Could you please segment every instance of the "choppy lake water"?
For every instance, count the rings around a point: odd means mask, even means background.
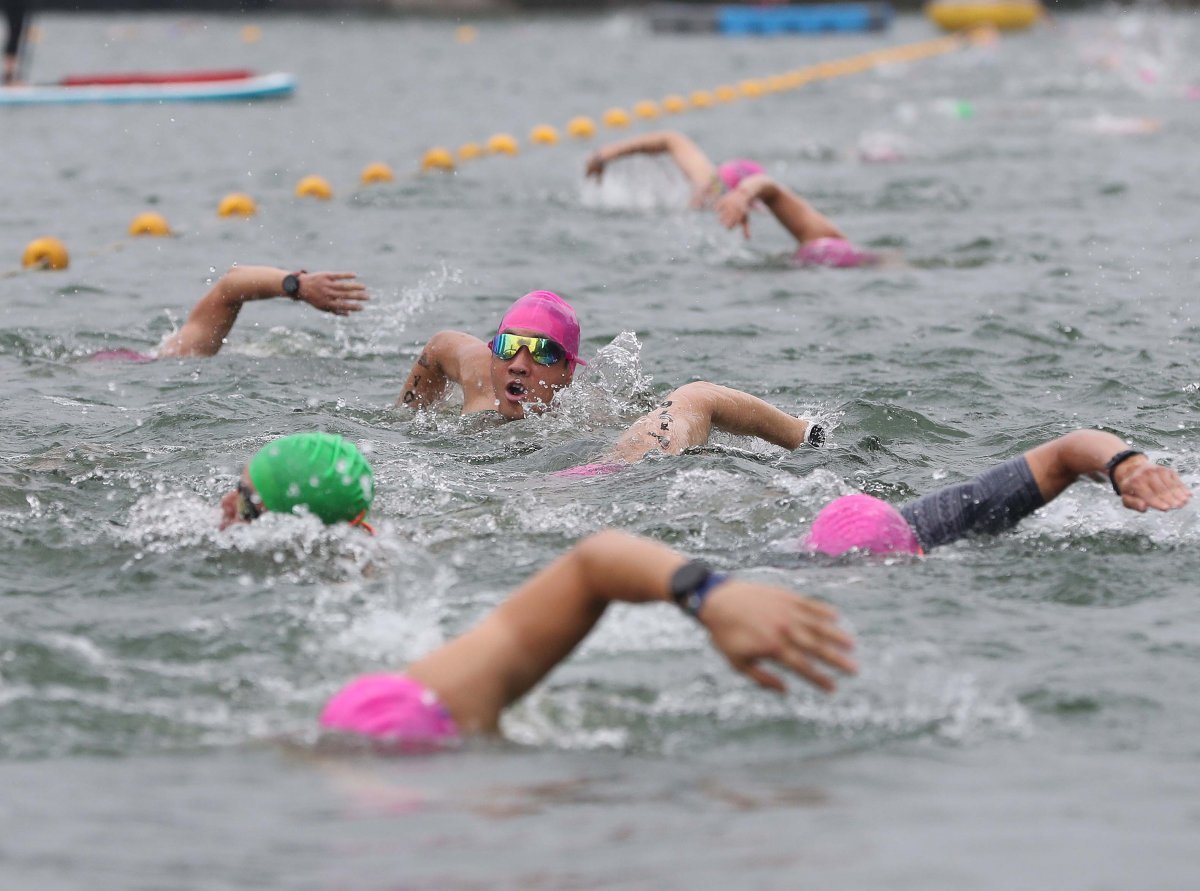
[[[983,47],[669,119],[716,157],[753,156],[866,245],[899,253],[905,263],[876,270],[801,270],[787,264],[788,238],[763,214],[749,243],[682,207],[682,184],[657,160],[616,164],[599,188],[580,181],[588,145],[561,144],[465,165],[456,176],[412,176],[422,151],[585,114],[936,36],[924,18],[902,16],[887,34],[744,41],[650,34],[636,15],[482,21],[474,43],[456,42],[454,21],[267,18],[258,44],[240,40],[244,18],[40,17],[33,78],[107,70],[245,66],[300,75],[293,100],[266,104],[0,109],[0,703],[0,875],[6,888],[215,888],[1194,888],[1200,817],[1200,728],[1194,687],[1200,665],[1196,507],[1169,516],[1126,513],[1105,486],[1082,483],[1008,536],[953,545],[923,560],[813,564],[793,552],[808,520],[831,495],[862,489],[897,501],[969,475],[1076,426],[1100,425],[1126,436],[1197,483],[1199,130],[1196,16],[1137,11],[1075,17]],[[401,664],[463,628],[582,535],[609,525],[653,536],[727,568],[790,585],[836,603],[857,635],[863,672],[830,699],[795,684],[786,699],[753,690],[706,647],[701,631],[669,608],[615,609],[576,656],[506,717],[507,742],[479,742],[452,756],[397,759],[318,759],[308,745],[322,699],[353,673]],[[502,426],[445,410],[415,419],[390,407],[422,343],[442,327],[487,334],[511,299],[537,287],[561,291],[580,311],[589,366],[553,414]],[[218,533],[216,501],[261,442],[313,427],[343,433],[368,449],[379,483],[376,538],[284,517]],[[830,424],[829,448],[794,452],[722,435],[704,450],[594,480],[568,481],[549,472],[591,459],[657,396],[694,378],[730,384]],[[375,296],[366,312],[341,321],[280,301],[249,305],[219,357],[138,365],[87,361],[100,348],[152,348],[231,263],[356,270]],[[74,257],[63,273],[17,272],[23,245],[44,233],[64,239]],[[131,240],[124,227],[146,208],[166,214],[177,238]],[[255,195],[261,212],[248,222],[217,219],[216,202],[234,188]],[[328,177],[337,193],[328,204],[292,198],[294,183],[310,172]],[[392,185],[358,187],[359,170],[380,159],[402,172]],[[891,163],[864,160],[882,145],[902,154]]]

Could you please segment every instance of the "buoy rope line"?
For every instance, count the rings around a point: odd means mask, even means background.
[[[676,114],[798,89],[808,83],[860,73],[887,64],[912,62],[956,51],[969,46],[996,41],[996,29],[983,27],[910,44],[876,50],[843,59],[821,62],[776,75],[717,86],[711,90],[696,90],[687,97],[672,93],[658,102],[647,99],[632,105],[632,115],[622,108],[609,108],[600,119],[604,126],[615,129],[629,128],[633,119],[650,120],[665,114]],[[498,133],[481,143],[468,142],[453,153],[445,147],[434,147],[426,151],[415,175],[433,171],[454,172],[457,163],[497,155],[514,156],[521,150],[518,140],[508,133]],[[22,261],[23,269],[66,269],[70,263],[67,249],[60,240],[47,236],[36,239],[27,246]],[[129,226],[128,235],[136,237],[166,237],[174,234],[167,220],[156,212],[140,213]],[[225,195],[216,209],[220,217],[250,218],[257,213],[257,204],[252,196],[237,192]],[[328,200],[333,197],[333,189],[323,177],[312,175],[303,177],[294,190],[295,197]],[[363,186],[391,182],[396,178],[387,163],[373,162],[363,169],[359,180]],[[598,127],[592,118],[577,115],[566,124],[565,133],[579,141],[595,137]],[[549,146],[560,142],[558,129],[545,123],[531,129],[528,141],[535,146]],[[19,274],[22,270],[0,272],[0,279]],[[120,249],[120,242],[103,250]]]
[[[924,41],[871,51],[847,58],[816,63],[783,73],[692,92],[689,96],[670,94],[660,101],[643,100],[634,104],[630,112],[621,107],[611,107],[600,116],[600,124],[611,129],[627,129],[634,119],[653,120],[665,114],[674,115],[700,109],[708,109],[742,99],[754,99],[798,89],[809,83],[856,74],[887,64],[912,62],[952,52],[970,46],[995,40],[995,29],[984,28],[973,31],[955,33]],[[519,140],[510,133],[498,133],[481,142],[466,142],[455,151],[445,146],[434,146],[426,151],[420,161],[420,171],[454,172],[458,164],[496,155],[514,156],[520,152]],[[579,140],[595,137],[598,127],[595,119],[581,115],[570,119],[564,128],[567,135]],[[550,124],[539,124],[531,129],[527,142],[534,146],[550,146],[560,142],[559,130]]]

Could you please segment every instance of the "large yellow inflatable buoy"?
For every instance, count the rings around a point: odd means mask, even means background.
[[[932,0],[924,6],[925,16],[946,31],[966,30],[983,26],[990,26],[1004,30],[1017,30],[1029,28],[1043,18],[1046,11],[1039,0]]]

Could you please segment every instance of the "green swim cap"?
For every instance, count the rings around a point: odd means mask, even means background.
[[[361,519],[370,507],[374,494],[373,470],[355,445],[339,436],[323,433],[299,433],[279,438],[262,447],[250,460],[247,466],[249,476],[267,511],[288,513],[301,504],[327,524]]]

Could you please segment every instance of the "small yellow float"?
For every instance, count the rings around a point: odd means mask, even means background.
[[[925,16],[943,29],[949,31],[957,31],[989,26],[1004,30],[1019,30],[1029,28],[1043,18],[1046,11],[1039,0],[958,0],[932,0],[924,5]]]

